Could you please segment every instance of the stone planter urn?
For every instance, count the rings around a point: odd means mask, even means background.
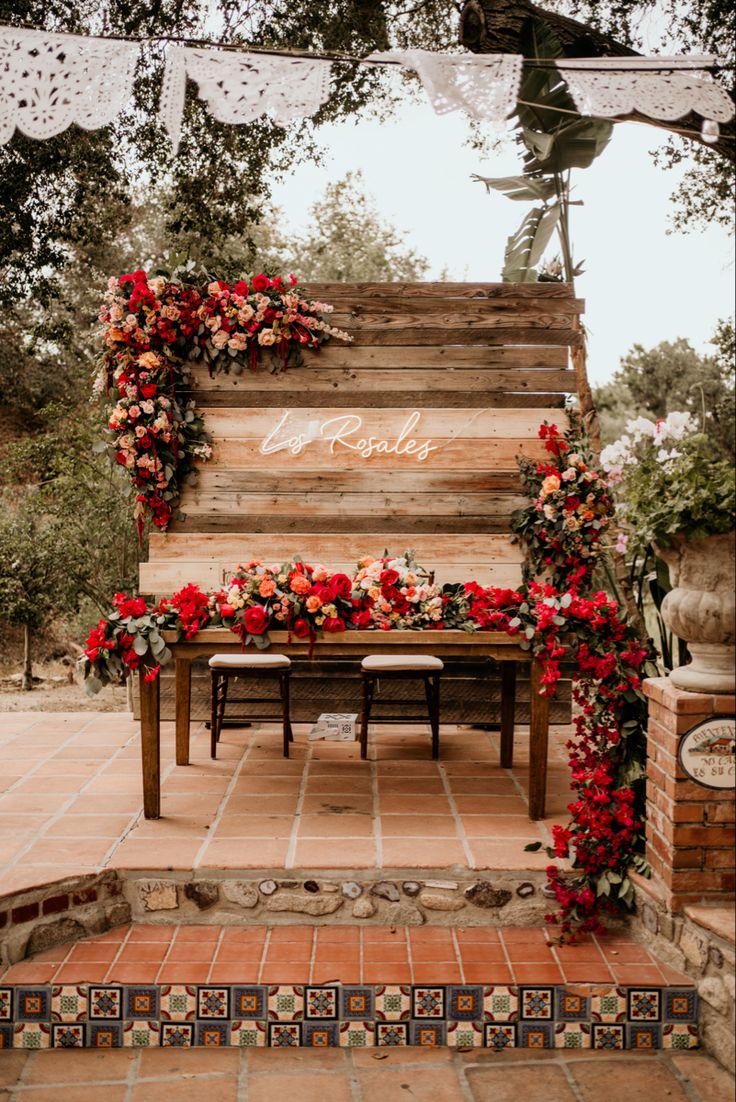
[[[664,549],[657,547],[657,553],[668,563],[673,589],[665,596],[661,609],[665,624],[689,646],[691,662],[672,671],[669,678],[676,687],[692,692],[734,694],[736,690],[736,624],[735,620],[736,552],[735,532],[689,541],[679,535],[673,547]]]

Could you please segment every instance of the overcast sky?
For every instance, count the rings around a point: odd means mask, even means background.
[[[586,272],[579,280],[577,293],[587,301],[585,320],[590,336],[590,377],[593,384],[607,381],[634,342],[649,347],[661,341],[686,336],[700,352],[712,352],[708,342],[718,319],[732,315],[734,274],[731,241],[724,230],[667,235],[670,196],[680,176],[676,170],[665,172],[655,167],[648,151],[665,141],[662,132],[647,126],[624,124],[616,127],[609,147],[591,168],[575,173],[576,195],[585,205],[572,211],[575,258],[585,261]],[[522,166],[513,142],[484,160],[466,145],[467,125],[459,113],[438,118],[425,102],[407,105],[387,124],[368,119],[323,127],[318,133],[327,152],[323,166],[303,165],[274,187],[274,199],[295,228],[308,217],[308,207],[322,194],[327,183],[354,169],[362,169],[366,186],[385,218],[407,233],[407,242],[431,261],[430,279],[448,267],[451,278],[484,281],[499,280],[506,238],[518,227],[527,206],[487,192],[470,178],[473,173],[489,176],[519,175]]]

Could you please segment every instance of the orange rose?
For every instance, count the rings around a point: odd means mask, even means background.
[[[313,595],[308,597],[306,603],[307,612],[314,613],[321,607],[322,603],[321,599],[317,595]]]
[[[311,589],[311,582],[302,574],[294,573],[290,579],[290,587],[294,593],[304,595]]]

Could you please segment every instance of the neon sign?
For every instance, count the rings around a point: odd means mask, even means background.
[[[296,431],[290,421],[291,411],[286,410],[276,425],[260,443],[259,450],[264,456],[283,451],[295,456],[302,454],[312,443],[323,441],[328,444],[330,455],[339,455],[343,449],[369,459],[375,455],[411,456],[418,462],[424,462],[431,453],[441,448],[442,444],[433,444],[431,439],[418,440],[412,435],[422,417],[419,409],[411,412],[402,426],[393,438],[367,434],[363,428],[363,417],[353,413],[341,414],[322,421],[309,421],[305,431]]]

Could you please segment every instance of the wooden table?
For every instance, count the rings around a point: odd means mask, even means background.
[[[318,658],[353,657],[357,663],[367,653],[391,655],[422,652],[440,657],[489,658],[501,663],[502,698],[500,763],[503,768],[511,768],[513,761],[516,667],[519,662],[530,663],[530,697],[529,808],[530,820],[544,818],[545,806],[548,739],[548,699],[540,694],[541,664],[504,633],[480,631],[473,634],[458,630],[432,631],[394,631],[389,632],[375,631],[348,631],[338,635],[318,637],[313,652]],[[176,633],[165,633],[166,642],[174,654],[176,679],[176,765],[188,765],[191,697],[191,666],[195,659],[218,653],[242,653],[242,646],[232,632],[223,628],[207,628],[190,641],[177,641]],[[141,674],[140,681],[143,794],[145,818],[160,818],[160,734],[159,679],[147,683]],[[309,642],[293,638],[289,642],[287,632],[269,632],[273,651],[303,658],[309,651]]]

